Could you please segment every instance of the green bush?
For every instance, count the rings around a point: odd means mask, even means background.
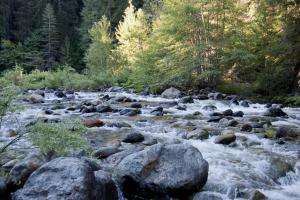
[[[217,91],[227,94],[238,94],[248,96],[253,94],[254,86],[249,84],[243,83],[239,83],[231,81],[220,81],[219,85],[218,83],[217,86]]]
[[[83,136],[86,130],[84,126],[79,121],[75,120],[76,121],[66,121],[59,123],[49,123],[37,122],[33,127],[29,134],[30,138],[35,145],[39,146],[40,150],[44,155],[48,155],[48,153],[53,153],[56,155],[64,155],[68,153],[73,151],[82,150],[90,152],[90,148],[87,141]]]

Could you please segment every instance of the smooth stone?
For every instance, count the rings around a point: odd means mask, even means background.
[[[164,98],[172,98],[170,99],[179,98],[181,95],[181,91],[173,87],[167,89],[160,95]]]
[[[122,142],[129,143],[138,143],[144,141],[144,136],[140,133],[133,132],[135,133],[131,133],[125,137],[122,141]]]
[[[243,124],[240,130],[244,132],[251,132],[252,130],[252,126],[249,124]]]

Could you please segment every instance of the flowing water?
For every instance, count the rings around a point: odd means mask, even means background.
[[[190,104],[185,104],[187,108],[185,111],[178,110],[174,107],[166,108],[167,114],[163,117],[155,117],[150,113],[153,108],[164,103],[169,103],[175,101],[155,96],[144,96],[122,92],[123,93],[102,93],[80,92],[76,94],[74,99],[61,102],[67,105],[75,105],[86,100],[97,100],[107,94],[110,96],[125,96],[143,103],[142,114],[137,117],[129,117],[121,116],[117,113],[100,114],[100,118],[104,121],[121,121],[126,122],[131,125],[135,129],[147,136],[151,136],[168,141],[178,141],[191,144],[198,148],[209,164],[209,175],[207,183],[203,190],[221,197],[224,199],[244,199],[247,192],[252,189],[256,189],[266,195],[269,199],[280,200],[286,199],[291,200],[300,200],[300,146],[299,142],[293,141],[289,141],[282,145],[277,144],[275,140],[266,139],[259,137],[259,133],[244,133],[234,129],[238,139],[235,146],[226,146],[213,143],[216,136],[212,135],[208,140],[186,140],[182,139],[182,134],[190,130],[184,124],[191,122],[196,127],[204,128],[212,130],[224,130],[216,123],[207,123],[210,111],[202,110],[203,106],[208,105],[213,105],[217,107],[217,111],[221,112],[227,109],[231,109],[234,111],[243,111],[245,114],[241,121],[249,120],[253,118],[262,117],[266,109],[264,104],[252,104],[247,108],[241,106],[231,105],[227,101],[205,100],[195,100],[195,102]],[[42,105],[34,105],[22,102],[23,110],[17,113],[11,114],[4,124],[3,129],[13,128],[17,125],[16,121],[23,123],[44,116],[43,108],[52,106],[55,99],[58,99],[51,93],[46,93],[46,102]],[[272,118],[272,126],[288,125],[296,128],[300,127],[300,108],[285,108],[284,111],[290,116],[286,118]],[[66,113],[64,109],[54,111],[60,115],[46,116],[49,118],[62,118],[82,115],[77,111]],[[24,138],[14,145],[13,148],[21,148],[30,147],[31,144]],[[202,113],[201,117],[195,118],[191,117],[196,111]],[[123,107],[128,104],[111,104],[110,106]],[[1,137],[1,143],[7,142],[8,139]],[[83,114],[87,116],[91,114]]]

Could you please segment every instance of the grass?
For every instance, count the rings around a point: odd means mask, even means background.
[[[83,137],[87,129],[82,125],[80,121],[74,120],[76,121],[65,121],[58,123],[51,123],[37,122],[33,127],[30,132],[29,136],[33,143],[39,147],[43,155],[48,155],[49,153],[53,153],[56,155],[62,156],[72,152],[77,151],[83,150],[90,153],[90,147],[88,144],[87,140]]]

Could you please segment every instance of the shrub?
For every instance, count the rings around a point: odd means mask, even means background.
[[[82,136],[85,132],[85,128],[79,121],[75,120],[76,121],[66,121],[59,123],[44,123],[40,121],[35,124],[29,134],[30,138],[35,145],[39,146],[40,150],[44,155],[48,155],[49,153],[53,153],[56,155],[64,155],[73,151],[82,150],[89,152],[90,149],[87,140]]]

